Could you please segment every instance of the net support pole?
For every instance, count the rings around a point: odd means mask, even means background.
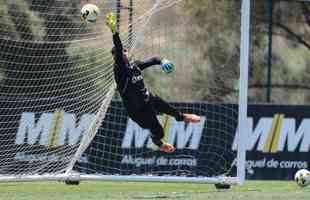
[[[270,103],[271,101],[271,95],[272,77],[272,67],[273,51],[272,53],[273,47],[273,8],[274,4],[273,0],[269,0],[269,9],[268,24],[269,22],[268,29],[268,62],[267,81],[267,90],[266,99],[267,103]]]
[[[129,3],[129,17],[128,21],[129,25],[128,29],[130,30],[128,30],[129,34],[129,46],[130,48],[133,44],[133,9],[134,7],[133,0],[130,0]]]
[[[121,13],[121,6],[122,8],[121,0],[117,0],[116,7],[116,13],[117,27],[117,31],[121,32],[120,31],[120,27],[121,15],[120,17]]]
[[[92,123],[86,132],[83,136],[81,140],[80,145],[77,150],[74,156],[69,163],[69,164],[66,170],[65,175],[69,175],[72,174],[72,170],[74,166],[74,165],[82,155],[83,153],[88,147],[91,142],[95,136],[102,122],[105,117],[106,113],[111,101],[112,101],[113,96],[116,86],[114,83],[110,88],[106,95],[107,97],[102,101],[101,106],[96,114],[96,116]]]
[[[246,151],[245,145],[246,143],[246,132],[248,128],[247,124],[247,120],[248,88],[248,74],[250,50],[250,29],[251,7],[251,0],[242,0],[241,29],[241,36],[240,68],[239,92],[239,103],[238,136],[237,134],[238,140],[237,167],[237,174],[239,181],[239,185],[243,185],[245,181],[245,173]]]

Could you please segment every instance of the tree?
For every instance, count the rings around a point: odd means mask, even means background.
[[[72,69],[65,72],[74,74],[75,70],[72,60],[71,55],[67,53],[67,49],[70,45],[70,41],[77,39],[74,35],[78,35],[81,31],[85,31],[78,18],[73,16],[79,15],[78,2],[67,0],[60,1],[54,0],[46,2],[45,0],[22,0],[18,1],[6,1],[2,3],[1,9],[3,21],[0,26],[0,42],[2,65],[1,67],[5,74],[0,88],[2,96],[15,97],[23,98],[27,97],[36,98],[38,93],[41,93],[40,98],[49,97],[54,97],[73,98],[76,93],[76,87],[66,88],[67,82],[78,77],[69,74],[62,76],[63,68]],[[35,67],[36,73],[33,73]],[[67,96],[71,93],[73,96]]]

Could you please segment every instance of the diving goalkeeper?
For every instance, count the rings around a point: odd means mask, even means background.
[[[128,50],[123,47],[119,34],[116,29],[116,21],[114,13],[108,13],[106,20],[106,24],[112,32],[114,46],[111,51],[114,59],[114,73],[116,84],[124,105],[127,110],[129,117],[141,127],[145,129],[149,129],[151,133],[151,138],[153,143],[158,146],[160,151],[167,152],[172,152],[175,150],[174,146],[163,141],[164,131],[160,123],[157,118],[157,112],[165,113],[174,117],[178,121],[191,122],[195,123],[200,121],[200,117],[193,114],[182,114],[159,97],[151,93],[145,86],[141,71],[151,66],[160,65],[162,69],[165,73],[171,73],[174,68],[174,64],[166,59],[161,59],[158,57],[153,57],[143,61],[130,61],[128,58]]]

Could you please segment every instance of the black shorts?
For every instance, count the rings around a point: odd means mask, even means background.
[[[144,102],[137,108],[127,108],[128,114],[130,118],[134,121],[141,127],[145,129],[152,129],[157,126],[161,126],[157,118],[158,110],[156,109],[156,105],[154,105],[153,96],[151,96],[148,102]]]
[[[151,95],[149,101],[145,102],[142,102],[139,107],[128,107],[127,110],[129,117],[138,124],[141,128],[150,130],[153,143],[157,145],[158,146],[160,146],[164,143],[160,140],[164,137],[164,131],[157,117],[157,115],[159,111],[157,107],[156,101],[154,101],[155,96]]]
[[[137,104],[134,104],[130,105],[130,103],[125,103],[129,117],[138,124],[141,128],[148,129],[150,130],[153,143],[159,146],[162,144],[161,140],[164,136],[164,131],[157,117],[157,114],[161,113],[165,113],[174,117],[178,121],[182,121],[184,118],[182,114],[159,97],[154,95],[150,94],[150,98],[146,101],[142,101]],[[138,105],[139,106],[134,106],[134,105]]]

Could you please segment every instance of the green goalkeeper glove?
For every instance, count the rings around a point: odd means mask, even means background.
[[[106,24],[110,29],[113,34],[116,33],[116,17],[114,13],[112,12],[111,12],[107,14],[106,19]]]

